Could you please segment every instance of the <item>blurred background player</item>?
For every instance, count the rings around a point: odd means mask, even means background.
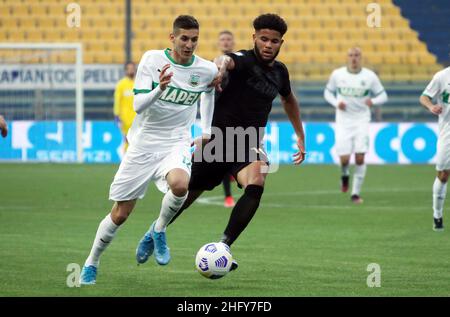
[[[6,137],[8,133],[8,129],[7,124],[3,116],[1,114],[0,117],[0,130],[2,137]]]
[[[127,62],[124,69],[125,71],[125,77],[120,80],[117,84],[115,88],[114,97],[114,116],[117,123],[120,129],[124,139],[124,151],[126,151],[128,147],[127,133],[136,115],[136,113],[133,108],[133,99],[134,95],[133,90],[134,86],[134,82],[136,71],[136,65],[132,62]]]
[[[324,91],[324,97],[326,101],[336,108],[336,125],[335,130],[336,138],[336,151],[340,158],[342,174],[341,179],[341,190],[347,193],[349,185],[349,166],[351,154],[355,152],[355,161],[356,165],[354,173],[351,200],[358,204],[364,202],[360,196],[361,188],[363,184],[366,172],[365,155],[369,148],[369,124],[371,120],[371,107],[375,105],[383,105],[388,99],[387,94],[378,77],[374,72],[361,66],[362,54],[360,47],[353,47],[348,50],[347,61],[347,66],[342,67],[333,71]]]
[[[235,43],[234,36],[232,32],[227,30],[224,30],[219,33],[218,42],[218,47],[222,54],[228,54],[233,52]],[[232,175],[225,175],[222,183],[223,183],[224,192],[225,196],[224,201],[224,206],[230,208],[234,207],[235,203],[231,190],[231,183]],[[221,80],[222,82],[221,86],[223,90],[227,86],[228,80],[227,76]],[[216,91],[215,101],[219,96],[220,92]]]
[[[160,265],[167,265],[170,260],[170,252],[167,246],[165,230],[168,223],[186,199],[191,170],[190,148],[191,140],[191,130],[197,111],[197,100],[202,96],[200,107],[202,133],[207,135],[211,133],[211,123],[214,104],[214,89],[209,87],[217,73],[216,64],[194,55],[199,36],[199,25],[195,17],[182,15],[175,19],[170,37],[174,49],[147,51],[143,56],[138,68],[134,92],[135,96],[133,106],[137,114],[128,135],[130,146],[123,159],[110,187],[109,199],[114,202],[111,212],[102,220],[98,228],[91,251],[85,262],[80,278],[80,284],[95,284],[101,255],[114,238],[118,229],[127,219],[134,208],[137,201],[145,196],[149,182],[153,181],[164,194],[159,215],[141,241],[136,251],[137,263],[144,263],[155,250],[155,260]]]
[[[433,198],[434,224],[433,229],[436,231],[441,231],[444,229],[443,222],[443,209],[446,196],[448,179],[450,171],[450,66],[435,74],[432,80],[428,85],[420,98],[420,103],[433,114],[439,116],[439,131],[437,147],[437,162],[436,166],[437,174],[433,187]],[[431,102],[436,97],[437,104]]]

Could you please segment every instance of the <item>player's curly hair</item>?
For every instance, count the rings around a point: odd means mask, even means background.
[[[187,29],[185,30],[194,29],[199,29],[199,24],[197,20],[192,16],[188,15],[180,15],[174,20],[173,25],[173,30],[175,31],[179,29]]]
[[[287,27],[288,29],[286,22],[279,15],[275,14],[267,13],[268,14],[263,14],[257,17],[253,22],[254,29],[257,31],[263,29],[268,29],[278,31],[281,35],[282,37],[287,31]]]

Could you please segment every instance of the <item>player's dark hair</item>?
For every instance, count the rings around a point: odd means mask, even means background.
[[[199,29],[199,24],[197,20],[192,16],[188,15],[180,15],[174,20],[173,25],[173,30],[174,34],[178,29],[187,29],[185,30],[194,29]]]
[[[263,14],[257,17],[253,22],[253,26],[256,31],[263,29],[268,29],[278,31],[281,35],[282,36],[287,32],[287,28],[288,28],[286,23],[281,17],[276,14],[266,13],[268,14]]]
[[[231,31],[227,30],[224,30],[220,32],[219,35],[220,36],[224,34],[230,35],[230,36],[234,37],[233,33]]]

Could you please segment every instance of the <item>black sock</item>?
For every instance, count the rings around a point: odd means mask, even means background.
[[[237,202],[233,209],[227,226],[225,230],[223,235],[222,242],[226,243],[229,247],[234,242],[249,223],[254,215],[256,211],[259,206],[260,200],[263,193],[264,187],[256,185],[248,185],[245,189],[244,193]]]
[[[227,197],[232,195],[231,193],[230,176],[227,174],[226,174],[223,180],[223,185],[225,196]]]

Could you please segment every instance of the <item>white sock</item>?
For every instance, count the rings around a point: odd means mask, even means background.
[[[167,226],[172,219],[181,207],[186,199],[188,194],[184,195],[185,196],[179,197],[174,195],[170,189],[165,195],[162,201],[160,213],[155,225],[155,232],[164,232]]]
[[[342,176],[349,176],[350,172],[350,166],[349,164],[347,165],[341,165],[341,170]]]
[[[434,215],[433,213],[435,219],[441,218],[443,215],[443,208],[446,195],[447,187],[447,183],[443,183],[436,177],[435,181],[433,185],[433,207]]]
[[[355,168],[353,179],[353,184],[352,195],[360,195],[362,185],[363,185],[367,167],[365,164],[361,164],[363,165],[356,165]]]
[[[119,226],[114,223],[111,218],[109,213],[100,223],[94,241],[91,251],[85,263],[85,266],[93,265],[98,267],[99,263],[99,259],[101,255],[113,239]]]

